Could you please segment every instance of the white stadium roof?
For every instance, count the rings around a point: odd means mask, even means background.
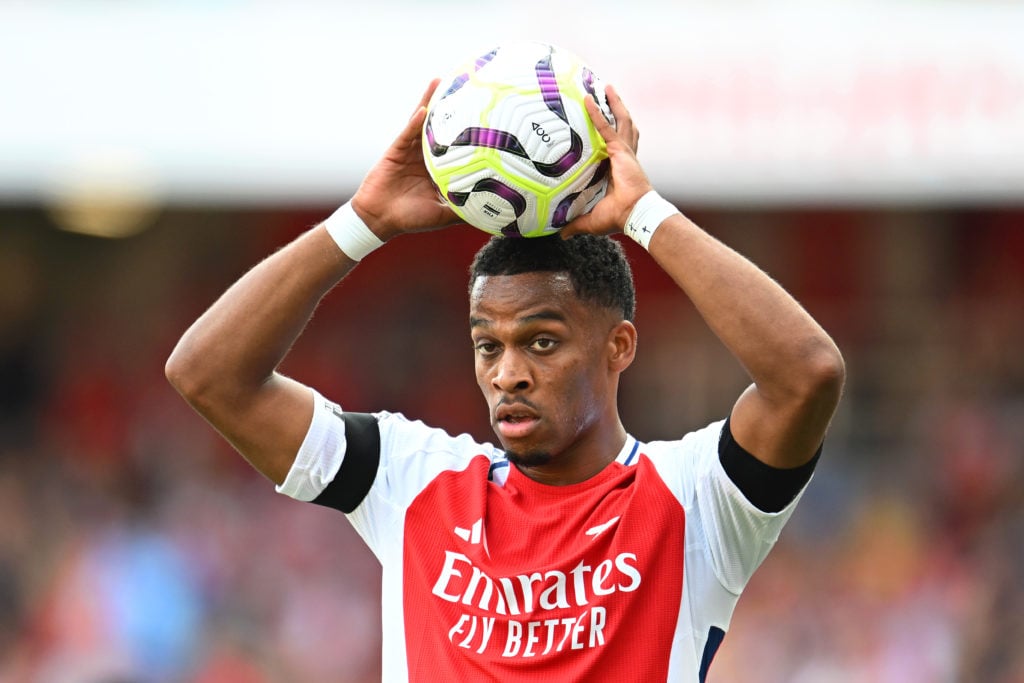
[[[74,188],[130,188],[162,203],[252,203],[333,202],[346,197],[402,125],[427,82],[492,46],[521,37],[556,43],[581,54],[604,80],[616,84],[641,127],[641,158],[659,189],[698,203],[849,202],[1020,203],[1024,193],[1024,4],[1014,3],[946,2],[747,3],[679,2],[589,3],[586,8],[532,0],[516,3],[516,12],[499,12],[495,3],[380,1],[352,10],[344,3],[196,2],[59,2],[5,3],[0,9],[0,203],[47,202]]]

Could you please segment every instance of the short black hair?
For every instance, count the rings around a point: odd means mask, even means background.
[[[534,238],[493,237],[477,253],[470,267],[470,291],[479,276],[513,275],[531,272],[564,272],[568,274],[577,296],[582,300],[594,303],[621,313],[624,320],[633,321],[635,313],[635,291],[632,273],[621,244],[610,237],[584,234],[563,239],[557,235]]]

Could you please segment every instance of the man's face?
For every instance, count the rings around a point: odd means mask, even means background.
[[[477,381],[489,405],[491,423],[511,462],[536,468],[583,441],[602,417],[615,416],[615,380],[607,359],[613,350],[610,335],[617,322],[613,313],[599,306],[587,304],[577,297],[567,273],[534,272],[508,276],[484,276],[476,279],[470,294],[470,317]]]

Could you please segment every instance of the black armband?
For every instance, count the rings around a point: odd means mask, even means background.
[[[312,502],[321,505],[337,509],[347,514],[355,510],[369,491],[376,476],[380,457],[380,435],[379,424],[372,414],[343,412],[339,416],[345,423],[346,446],[344,458],[337,474],[327,486]]]
[[[739,445],[733,437],[730,427],[730,420],[727,419],[722,429],[719,444],[719,458],[725,472],[752,505],[764,512],[775,513],[780,511],[790,504],[811,478],[822,451],[821,445],[810,461],[796,468],[786,469],[773,467],[762,462]]]

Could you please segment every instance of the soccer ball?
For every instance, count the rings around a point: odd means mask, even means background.
[[[606,118],[614,125],[602,83],[578,57],[568,51],[542,43],[528,42],[503,45],[476,59],[439,86],[430,102],[421,140],[427,169],[442,198],[464,221],[484,231],[495,235],[535,237],[553,234],[576,217],[586,213],[606,194],[609,166],[605,143],[594,127],[584,105],[585,95],[593,95]]]

